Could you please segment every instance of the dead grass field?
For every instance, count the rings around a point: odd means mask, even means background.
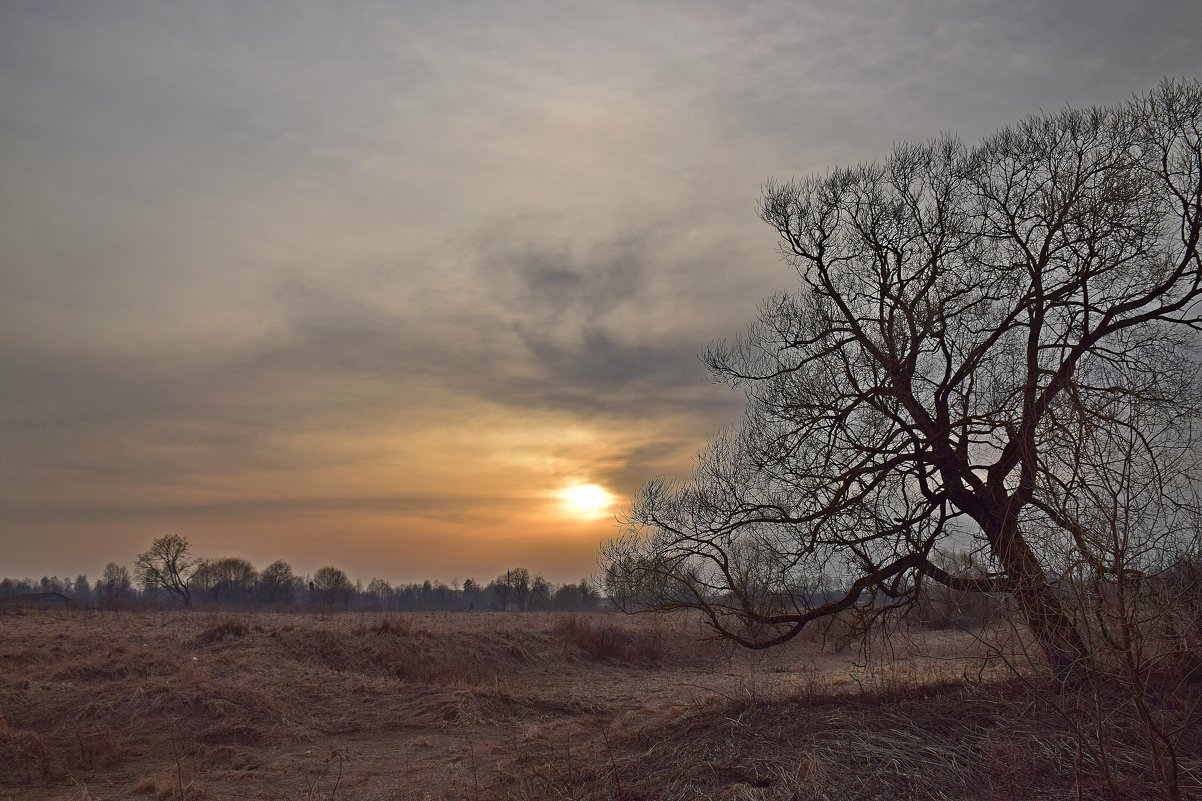
[[[28,612],[0,618],[0,797],[13,800],[52,799],[497,799],[1058,799],[1071,797],[1076,748],[1065,723],[964,633],[924,632],[873,655],[803,641],[758,654],[704,640],[695,621],[600,614],[574,615],[471,613],[301,615],[297,614]],[[1137,766],[1127,772],[1133,799],[1143,788]]]

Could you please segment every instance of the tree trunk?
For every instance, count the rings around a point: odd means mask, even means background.
[[[1090,672],[1090,658],[1087,646],[1072,615],[1066,610],[1060,597],[1031,549],[1015,526],[1011,526],[1009,531],[994,540],[994,552],[1001,565],[1014,582],[1013,595],[1047,659],[1053,673],[1062,686],[1074,686],[1080,684]]]

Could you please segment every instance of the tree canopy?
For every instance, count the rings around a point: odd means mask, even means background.
[[[897,145],[885,160],[766,186],[760,209],[799,280],[797,288],[765,301],[758,321],[740,338],[713,344],[704,357],[715,377],[748,395],[744,419],[709,443],[690,481],[651,480],[632,503],[623,535],[602,550],[611,593],[648,609],[700,608],[717,631],[749,647],[767,647],[795,636],[809,623],[850,608],[904,606],[929,582],[1013,597],[1059,670],[1081,659],[1080,635],[1055,586],[1074,571],[1154,570],[1198,542],[1194,437],[1201,387],[1195,361],[1202,285],[1202,85],[1169,81],[1123,105],[1036,115],[968,147],[954,136]],[[987,570],[972,576],[950,574],[937,556],[956,550],[969,550]]]

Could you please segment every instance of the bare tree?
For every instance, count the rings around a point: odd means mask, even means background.
[[[260,601],[269,605],[290,603],[298,580],[289,564],[283,560],[277,560],[266,567],[260,575],[258,589]]]
[[[316,570],[311,583],[315,599],[324,605],[331,608],[337,606],[346,607],[349,603],[355,587],[346,574],[340,569],[330,566],[326,566]]]
[[[1144,428],[1152,418],[1187,432],[1198,414],[1199,382],[1193,359],[1202,293],[1202,84],[1168,82],[1124,105],[1033,116],[968,148],[954,137],[897,146],[886,160],[766,187],[760,215],[780,235],[782,252],[801,280],[799,290],[766,301],[757,324],[735,342],[718,342],[705,357],[716,378],[746,391],[749,405],[741,426],[713,440],[689,483],[652,480],[634,501],[624,535],[602,551],[611,593],[648,609],[699,608],[716,631],[748,647],[763,648],[789,640],[812,622],[852,608],[880,610],[911,603],[931,580],[960,591],[1001,593],[1014,600],[1058,676],[1070,680],[1090,661],[1088,639],[1057,581],[1080,565],[1093,565],[1105,543],[1093,535],[1082,487],[1121,483],[1124,458],[1109,445],[1131,441],[1152,465],[1190,439],[1147,439]],[[938,553],[966,549],[987,569],[977,577],[954,576],[939,566]],[[1164,508],[1187,509],[1191,477],[1160,475]],[[1101,450],[1087,463],[1072,447],[1084,431]],[[1142,551],[1144,563],[1170,561],[1172,551],[1155,545]],[[1139,418],[1115,413],[1122,404],[1139,409]],[[1135,527],[1129,536],[1156,539],[1158,534]]]
[[[507,609],[509,604],[513,604],[523,611],[527,608],[531,592],[530,575],[528,569],[520,567],[507,570],[505,574],[498,576],[489,586],[492,592],[493,605],[503,611]]]
[[[154,540],[147,552],[138,555],[135,560],[135,574],[145,589],[162,589],[189,608],[192,604],[191,579],[205,562],[190,557],[190,544],[187,539],[175,534],[169,534]]]
[[[545,610],[550,609],[552,601],[553,589],[552,585],[543,576],[538,575],[531,580],[528,598],[528,607],[537,610]]]
[[[1202,658],[1202,586],[1196,567],[1202,564],[1202,526],[1197,495],[1200,457],[1191,419],[1169,414],[1167,406],[1146,403],[1141,396],[1117,396],[1101,411],[1107,424],[1066,414],[1060,422],[1066,435],[1050,496],[1060,502],[1048,514],[1071,533],[1059,561],[1068,565],[1059,587],[1075,617],[1098,680],[1091,685],[1090,709],[1104,709],[1107,722],[1129,720],[1128,729],[1138,732],[1162,800],[1178,801],[1181,797],[1178,745],[1196,712],[1192,704],[1184,703],[1183,687],[1197,680]],[[1078,736],[1102,771],[1109,771],[1106,750],[1117,747],[1113,733],[1095,716],[1093,727],[1078,726]],[[1075,719],[1081,717],[1078,704],[1066,711]],[[1055,698],[1062,708],[1072,701]]]
[[[388,581],[380,578],[374,578],[369,581],[366,591],[366,598],[373,609],[380,610],[388,608],[388,604],[392,594],[393,589]]]
[[[132,590],[132,583],[130,574],[127,568],[114,562],[110,562],[105,566],[101,578],[97,581],[96,590],[98,601],[110,606],[127,600]]]
[[[78,602],[84,604],[90,603],[92,596],[91,586],[85,574],[78,574],[71,586],[71,596]]]
[[[226,557],[207,561],[194,574],[190,583],[193,593],[203,600],[217,603],[234,604],[246,604],[254,597],[259,579],[259,574],[248,560],[238,557]]]

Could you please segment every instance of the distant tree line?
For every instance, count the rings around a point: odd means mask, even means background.
[[[588,579],[557,585],[520,567],[511,569],[484,584],[470,578],[450,585],[437,580],[395,585],[381,578],[353,582],[342,569],[324,565],[311,575],[297,575],[288,562],[278,559],[260,570],[241,556],[204,559],[193,557],[188,540],[175,534],[157,538],[147,551],[136,557],[133,571],[113,561],[106,565],[100,578],[93,582],[84,574],[73,579],[47,575],[39,579],[0,578],[0,601],[37,593],[59,592],[84,606],[112,609],[170,605],[193,607],[377,611],[492,610],[580,611],[599,607],[605,600]]]

